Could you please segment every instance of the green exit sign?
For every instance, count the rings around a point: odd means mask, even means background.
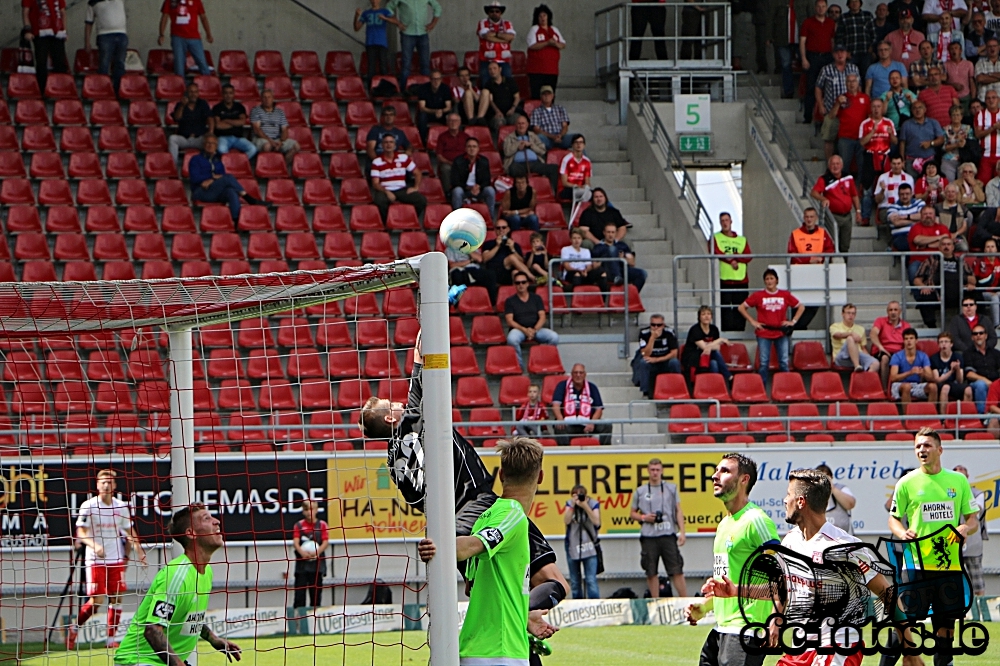
[[[711,135],[679,135],[679,148],[680,152],[707,152],[711,151]]]

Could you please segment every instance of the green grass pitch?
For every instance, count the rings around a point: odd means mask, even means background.
[[[554,654],[544,660],[545,666],[566,666],[649,663],[689,664],[696,666],[701,646],[709,627],[660,626],[620,626],[610,627],[564,629],[550,641]],[[422,666],[427,664],[428,653],[423,632],[405,632],[369,635],[349,634],[345,636],[275,637],[237,640],[244,650],[242,666],[331,666],[335,664],[346,666]],[[9,666],[19,663],[25,666],[112,666],[111,654],[105,649],[85,650],[69,655],[64,652],[54,652],[46,656],[39,655],[41,645],[0,645],[0,663]],[[956,657],[955,666],[985,666],[1000,663],[1000,623],[989,623],[987,627],[993,640],[986,653],[978,657]],[[198,666],[225,666],[223,655],[204,651],[199,655]],[[877,656],[865,658],[865,664],[878,664]],[[765,662],[770,666],[777,661],[772,657]],[[931,658],[925,658],[925,664],[931,664]],[[202,650],[211,649],[202,643]]]

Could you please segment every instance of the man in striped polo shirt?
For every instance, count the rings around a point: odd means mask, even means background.
[[[412,159],[405,153],[396,153],[396,138],[391,134],[387,134],[382,137],[382,154],[373,160],[370,171],[374,202],[379,208],[382,217],[385,221],[390,203],[404,203],[413,205],[416,209],[417,215],[421,215],[427,203],[426,197],[419,192],[422,175]],[[408,187],[407,175],[412,173],[413,185]]]
[[[300,149],[298,142],[288,137],[288,130],[289,124],[283,110],[275,106],[273,90],[265,89],[263,93],[261,105],[253,108],[250,114],[250,120],[252,128],[253,142],[259,152],[280,152],[284,154],[286,161],[290,166],[295,155]]]
[[[985,95],[985,102],[986,108],[979,112],[974,121],[974,130],[976,138],[980,140],[982,149],[978,173],[979,180],[986,184],[994,175],[997,162],[1000,162],[1000,123],[1000,95],[994,90],[988,90]]]

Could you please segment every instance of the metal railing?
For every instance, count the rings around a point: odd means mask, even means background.
[[[677,181],[681,189],[680,199],[686,205],[694,220],[694,226],[700,230],[705,240],[709,240],[713,232],[712,221],[697,191],[694,180],[685,167],[682,156],[667,131],[648,94],[648,90],[642,82],[638,82],[639,97],[638,102],[638,116],[645,119],[650,126],[652,136],[651,141],[660,149],[667,163],[666,169]]]
[[[680,298],[684,296],[695,296],[700,303],[712,307],[719,322],[722,290],[718,285],[718,262],[732,260],[732,255],[678,255],[673,258],[673,322],[675,330],[680,330]],[[918,307],[915,291],[919,290],[909,283],[905,266],[906,257],[935,255],[940,258],[941,252],[910,251],[889,253],[881,252],[851,252],[849,258],[876,257],[884,259],[899,257],[904,262],[898,286],[869,285],[864,281],[848,282],[844,288],[834,287],[835,291],[843,291],[847,302],[851,302],[863,307],[866,302],[858,298],[859,295],[880,292],[886,293],[886,300],[898,300],[902,306],[904,318],[908,307]],[[711,287],[680,288],[680,270],[683,262],[711,262],[709,274],[714,276]],[[793,293],[797,290],[818,291],[820,287],[812,286],[796,287],[791,281],[792,260],[804,258],[802,254],[774,253],[739,255],[748,260],[765,259],[768,266],[778,263],[784,263],[785,283]],[[826,309],[828,322],[837,321],[832,309],[830,278],[830,267],[833,259],[842,259],[845,255],[835,254],[812,254],[809,258],[819,258],[823,260],[825,283],[823,288],[825,304]],[[933,306],[938,309],[943,323],[945,314],[945,303],[943,298],[944,266],[939,262],[938,284],[930,288],[937,293],[936,301],[919,300],[919,306]],[[752,332],[726,336],[736,339],[748,339],[754,337]],[[747,288],[728,291],[751,291]]]
[[[609,326],[613,325],[612,316],[618,312],[618,308],[611,308],[611,296],[618,292],[613,290],[596,292],[603,298],[608,298],[606,304],[599,306],[576,306],[572,300],[571,290],[564,285],[562,295],[562,305],[557,305],[556,295],[561,295],[554,290],[553,280],[549,279],[547,286],[547,302],[550,315],[596,314],[599,326],[601,314],[609,314]],[[623,334],[623,346],[619,348],[619,358],[626,358],[630,337],[630,316],[635,313],[630,312],[628,270],[629,266],[626,260],[620,257],[605,257],[595,258],[591,257],[588,261],[596,263],[614,262],[620,264],[622,281],[621,285],[623,300],[621,311],[624,319]],[[564,260],[560,258],[550,258],[548,265],[549,275],[555,278],[557,274],[563,275],[561,265],[565,263],[576,262],[572,260]]]

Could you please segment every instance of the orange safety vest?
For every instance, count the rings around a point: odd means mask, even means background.
[[[816,230],[811,233],[807,232],[801,227],[792,232],[792,237],[798,254],[817,254],[823,252],[826,231],[821,226],[817,226]]]

